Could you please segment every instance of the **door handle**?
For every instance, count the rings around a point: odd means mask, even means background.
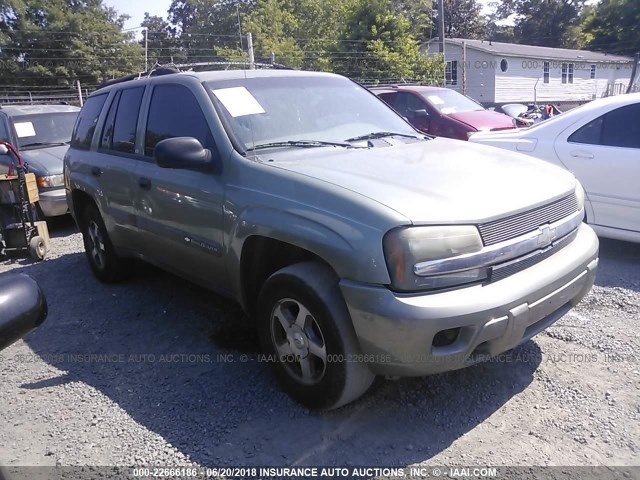
[[[95,177],[100,177],[102,173],[101,169],[99,167],[95,167],[95,166],[91,168],[91,174]]]
[[[576,158],[592,159],[595,157],[592,153],[584,151],[571,151],[569,156]]]
[[[151,186],[151,180],[145,177],[140,177],[138,180],[139,187],[145,190],[150,190]]]

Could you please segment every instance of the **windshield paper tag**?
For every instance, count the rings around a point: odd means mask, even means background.
[[[429,95],[427,98],[435,105],[443,105],[445,102],[439,97],[435,95]]]
[[[232,117],[236,117],[248,115],[265,113],[265,111],[253,95],[244,87],[234,87],[230,88],[218,89],[212,91],[213,93],[230,113]]]
[[[14,124],[17,136],[20,138],[27,137],[31,137],[36,135],[36,133],[32,122],[20,122]]]

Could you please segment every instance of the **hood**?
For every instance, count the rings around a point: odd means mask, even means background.
[[[433,140],[402,145],[364,149],[319,148],[282,150],[261,156],[269,159],[272,166],[316,178],[360,194],[378,202],[408,218],[415,224],[438,223],[477,223],[528,210],[562,197],[574,190],[576,181],[569,172],[545,162],[516,153],[461,141],[438,138]]]
[[[19,151],[22,158],[29,166],[31,172],[42,174],[61,174],[63,171],[63,162],[64,156],[69,147],[66,145],[62,146],[57,146],[41,148],[36,148]]]
[[[447,114],[447,116],[470,126],[478,130],[488,130],[496,128],[501,129],[514,127],[512,118],[504,114],[498,112],[486,110],[477,111],[461,112]]]

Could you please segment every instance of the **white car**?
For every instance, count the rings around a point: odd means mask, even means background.
[[[582,184],[586,192],[586,220],[600,236],[622,240],[640,242],[640,92],[596,100],[580,107],[531,127],[517,130],[493,132],[479,132],[472,135],[469,141],[521,152],[563,167],[571,171]]]

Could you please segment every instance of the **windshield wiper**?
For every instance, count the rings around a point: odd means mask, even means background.
[[[374,132],[367,134],[350,138],[345,140],[345,142],[353,142],[363,140],[377,139],[380,138],[394,136],[398,136],[410,138],[419,139],[421,136],[416,135],[385,131],[381,131],[379,132]]]
[[[33,147],[40,146],[63,146],[69,144],[66,142],[32,142],[34,143],[30,143],[22,145],[21,148]]]
[[[246,151],[250,151],[262,149],[282,147],[293,147],[308,148],[326,146],[336,146],[348,148],[354,148],[354,146],[348,143],[342,142],[335,142],[312,140],[293,140],[289,141],[273,142],[260,144],[247,148]]]

